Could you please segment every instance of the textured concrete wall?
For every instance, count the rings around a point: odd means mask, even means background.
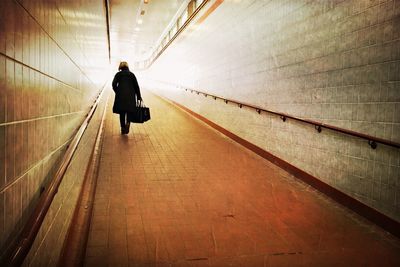
[[[105,19],[102,1],[50,1],[1,0],[0,5],[0,175],[0,248],[5,248],[13,239],[26,221],[40,194],[40,187],[45,186],[56,170],[57,164],[73,134],[82,121],[105,80],[105,74],[99,79],[97,74],[104,73],[108,65],[108,56]]]
[[[331,124],[367,134],[400,142],[400,1],[296,1],[225,1],[202,23],[190,28],[161,56],[143,76],[234,99],[300,117]],[[312,127],[293,122],[282,123],[281,119],[263,115],[259,116],[255,111],[248,111],[200,96],[183,92],[172,87],[167,90],[159,88],[158,92],[189,107],[202,115],[281,158],[321,179],[327,183],[400,221],[400,150],[380,146],[374,151],[363,141],[327,131],[318,135]]]

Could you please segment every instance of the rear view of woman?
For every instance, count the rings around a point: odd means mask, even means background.
[[[129,71],[128,62],[120,62],[119,69],[114,78],[112,84],[113,89],[115,93],[115,99],[113,107],[113,113],[116,113],[120,115],[121,134],[128,134],[129,132],[130,123],[128,119],[128,112],[133,112],[135,108],[137,100],[142,100],[138,83],[136,78],[134,74]]]

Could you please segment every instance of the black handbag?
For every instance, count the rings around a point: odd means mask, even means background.
[[[139,100],[136,104],[135,110],[133,112],[129,112],[128,114],[128,118],[130,122],[137,123],[143,123],[149,120],[150,120],[150,109],[144,105],[143,101]]]

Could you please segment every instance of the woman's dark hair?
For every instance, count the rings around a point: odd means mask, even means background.
[[[128,63],[124,61],[121,61],[119,65],[119,69],[118,67],[119,70],[124,70],[129,69]]]

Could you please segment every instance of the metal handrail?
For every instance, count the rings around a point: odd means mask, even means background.
[[[40,197],[37,205],[21,231],[18,237],[13,244],[6,251],[2,256],[0,263],[0,266],[21,266],[27,255],[34,241],[46,215],[62,181],[68,167],[83,135],[92,117],[105,90],[107,82],[106,82],[103,87],[96,100],[92,106],[86,118],[83,122],[70,143],[59,167],[55,175],[55,176]]]
[[[269,110],[261,107],[231,99],[226,98],[219,96],[196,90],[187,88],[181,88],[186,91],[190,91],[192,93],[201,94],[205,96],[205,97],[209,96],[213,98],[222,100],[226,103],[232,103],[237,104],[240,108],[245,107],[251,108],[256,110],[260,115],[262,111],[263,112],[279,116],[284,123],[288,119],[290,119],[309,124],[314,125],[315,129],[319,132],[321,132],[323,128],[338,132],[356,137],[367,140],[372,149],[376,149],[378,143],[397,148],[400,148],[400,143],[395,142],[388,140],[372,136],[354,131],[346,129],[312,120],[299,118],[285,113]]]

